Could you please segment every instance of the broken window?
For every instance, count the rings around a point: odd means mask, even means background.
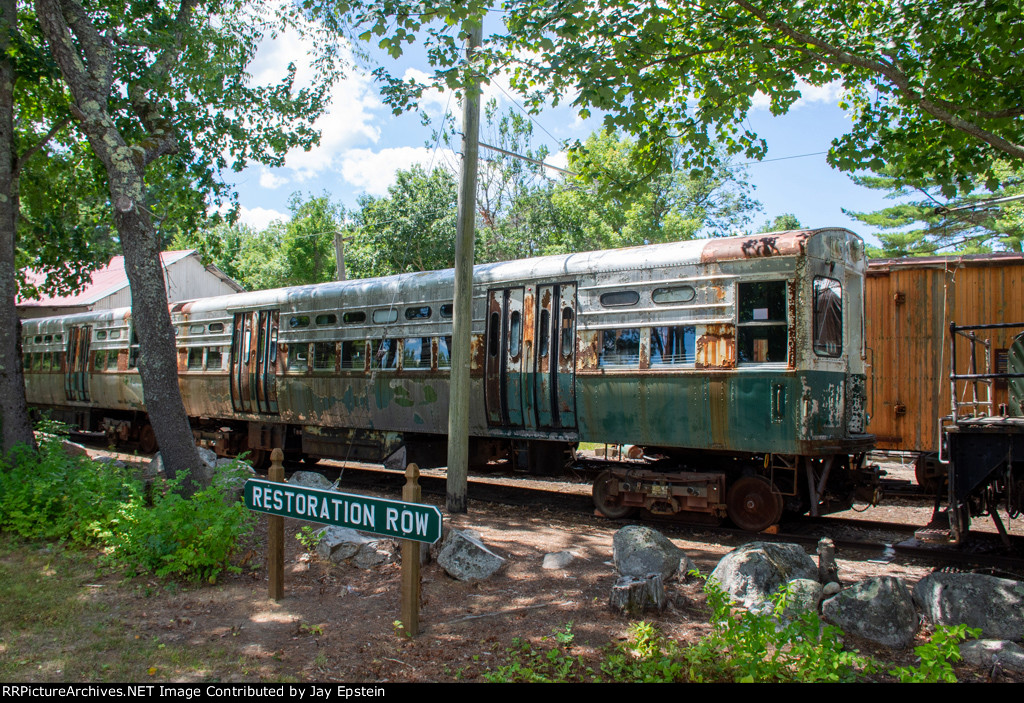
[[[288,371],[293,372],[297,372],[304,373],[308,368],[308,344],[303,343],[289,345],[288,352]]]
[[[813,281],[814,300],[813,321],[813,349],[818,356],[839,357],[842,352],[843,330],[843,319],[842,286],[838,280],[825,277],[815,277]]]
[[[788,359],[788,345],[786,281],[761,281],[738,284],[737,354],[740,363],[785,363]]]
[[[204,349],[200,347],[198,348],[190,348],[188,351],[188,355],[187,368],[190,370],[201,370],[203,367],[203,357]]]
[[[668,326],[666,327],[656,327],[651,329],[650,352],[650,367],[694,364],[695,358],[695,326]]]
[[[375,343],[374,348],[374,353],[371,360],[371,367],[375,369],[397,369],[397,340],[389,339],[383,339]]]
[[[638,368],[639,360],[640,330],[636,328],[615,330],[603,330],[601,349],[598,361],[598,366],[604,368]]]

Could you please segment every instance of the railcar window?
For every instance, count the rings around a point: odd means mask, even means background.
[[[814,300],[813,321],[813,349],[818,356],[839,357],[842,351],[843,330],[842,309],[842,287],[840,281],[827,277],[815,277],[813,281]]]
[[[440,317],[446,319],[451,319],[453,315],[453,304],[442,304],[439,309]]]
[[[764,281],[738,284],[738,308],[737,351],[739,362],[746,363],[786,362],[788,358],[788,343],[785,281]]]
[[[315,321],[318,326],[333,325],[337,323],[337,318],[335,314],[321,314],[316,316]]]
[[[218,370],[223,368],[223,355],[220,347],[207,347],[207,353],[206,370]],[[212,330],[213,325],[211,325],[211,332]]]
[[[344,324],[352,324],[361,323],[366,321],[366,313],[362,311],[345,312],[342,317]]]
[[[201,348],[190,348],[188,353],[187,368],[190,370],[201,370],[203,367],[203,354],[204,350]]]
[[[540,358],[548,357],[550,341],[550,312],[546,309],[542,309],[540,316],[539,333],[538,354]]]
[[[199,335],[203,334],[206,330],[205,325],[201,324],[195,324],[190,326],[188,331],[190,335]]]
[[[636,291],[616,291],[602,294],[600,298],[601,305],[605,307],[614,307],[635,305],[639,300],[639,293]]]
[[[384,339],[374,343],[374,351],[371,361],[371,368],[385,370],[397,368],[397,340],[389,339]]]
[[[334,342],[316,342],[314,345],[314,370],[327,371],[334,371],[337,359],[337,344]]]
[[[109,351],[107,359],[107,370],[117,370],[118,360],[118,352],[114,351]],[[55,368],[59,368],[59,365],[55,364]]]
[[[598,363],[599,367],[608,368],[638,368],[639,362],[640,330],[636,328],[615,330],[603,330],[602,335],[602,343]]]
[[[109,333],[109,339],[113,340],[120,339],[121,337],[121,330],[111,330]]]
[[[651,329],[650,352],[650,367],[663,366],[686,365],[695,363],[695,326],[668,326],[666,327],[656,327]]]
[[[220,333],[224,331],[224,324],[220,322],[216,322],[210,324],[208,328],[210,333]]]
[[[22,362],[23,366],[22,365],[23,370],[27,371],[31,370],[31,353],[23,353],[23,358]]]
[[[671,287],[655,289],[652,293],[652,301],[657,304],[684,303],[692,301],[695,297],[695,289],[690,286],[679,286],[677,287]]]
[[[451,368],[451,358],[450,353],[452,337],[450,336],[443,336],[438,339],[438,368]]]
[[[107,332],[102,330],[96,332],[96,337],[95,335],[96,340],[105,340],[107,337]],[[41,341],[41,337],[37,337],[35,341],[39,342]]]
[[[430,369],[431,363],[431,338],[427,337],[404,338],[402,355],[403,361],[403,369],[407,370],[414,369]]]
[[[289,320],[289,326],[292,328],[298,328],[305,327],[309,326],[310,322],[309,316],[303,315],[297,315],[295,316],[291,316]]]
[[[51,367],[51,355],[48,353],[42,353],[41,358],[40,370],[45,372],[50,371]]]
[[[305,372],[308,368],[308,344],[291,344],[288,349],[288,370],[296,372]]]
[[[410,307],[405,309],[404,315],[407,320],[428,319],[431,317],[432,311],[429,306],[419,306],[417,307]]]
[[[561,349],[560,354],[563,359],[567,359],[571,357],[574,349],[573,321],[574,315],[573,310],[569,307],[564,307],[562,311],[561,326]]]
[[[365,367],[366,345],[365,341],[361,340],[352,340],[342,342],[342,354],[341,369],[354,369],[363,370]]]
[[[379,324],[397,322],[398,314],[397,309],[391,308],[386,309],[380,309],[373,311],[372,318],[373,322]]]
[[[521,352],[522,328],[522,314],[518,311],[513,311],[509,318],[509,355],[513,358],[518,358]]]
[[[95,371],[101,371],[105,368],[106,362],[106,351],[96,351],[94,354],[94,362],[93,366]]]
[[[489,355],[493,357],[497,357],[499,346],[500,324],[500,317],[498,312],[492,312],[490,317],[489,332],[490,335],[488,343]]]
[[[48,343],[52,342],[52,335],[45,335],[43,339],[44,343]]]

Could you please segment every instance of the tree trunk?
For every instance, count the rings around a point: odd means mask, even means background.
[[[16,0],[0,0],[0,422],[2,426],[2,440],[0,453],[5,454],[19,443],[34,444],[34,435],[28,417],[21,352],[21,329],[15,306],[17,291],[15,257],[16,226],[19,202],[13,124],[13,103],[14,65],[7,52],[13,27],[16,21]]]
[[[201,465],[178,384],[176,344],[168,306],[165,279],[153,226],[147,211],[138,206],[144,188],[141,174],[136,173],[121,161],[122,171],[108,169],[115,224],[120,236],[125,260],[125,268],[131,289],[133,326],[140,343],[139,369],[149,419],[158,443],[168,477],[172,478],[187,469],[189,473],[182,485],[182,494],[188,496],[204,486],[205,473],[198,470]]]

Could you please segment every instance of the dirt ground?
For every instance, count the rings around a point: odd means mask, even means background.
[[[295,537],[305,522],[286,520],[285,598],[276,602],[268,598],[264,550],[266,518],[262,515],[252,541],[240,556],[244,573],[222,577],[216,585],[169,591],[160,582],[142,579],[95,592],[111,616],[132,622],[136,637],[159,637],[163,643],[196,647],[217,646],[231,652],[224,660],[246,664],[177,676],[161,671],[166,680],[291,681],[397,682],[481,681],[517,636],[528,639],[537,647],[545,647],[545,639],[570,624],[575,640],[574,654],[596,660],[603,646],[625,639],[630,620],[607,609],[609,591],[616,578],[611,563],[613,534],[621,525],[596,516],[568,516],[547,511],[471,503],[469,513],[446,521],[449,527],[477,529],[486,544],[508,560],[506,566],[489,580],[467,584],[450,578],[431,560],[422,572],[421,635],[412,639],[402,636],[400,626],[400,565],[390,564],[370,570],[326,563],[308,555]],[[669,585],[670,605],[664,613],[651,618],[666,635],[690,643],[707,631],[705,601],[698,582],[676,582]],[[724,543],[696,527],[667,532],[705,574],[736,544]],[[928,568],[906,564],[840,560],[840,577],[847,582],[884,574],[902,577],[912,584],[929,572]],[[569,550],[577,558],[564,570],[541,569],[545,553]],[[884,660],[905,664],[913,661],[912,651],[894,652],[860,643],[856,645]],[[984,673],[964,671],[962,677],[983,681]]]
[[[529,640],[537,649],[548,649],[554,633],[570,628],[575,637],[572,653],[596,665],[605,647],[625,639],[631,620],[608,609],[609,594],[616,577],[611,563],[613,534],[624,524],[593,515],[573,515],[548,509],[501,506],[470,500],[468,514],[445,519],[446,528],[472,528],[507,563],[494,577],[465,584],[450,577],[432,560],[423,567],[419,637],[405,637],[399,622],[401,567],[396,562],[368,570],[328,563],[310,556],[295,537],[307,523],[285,519],[285,597],[279,601],[269,599],[266,563],[266,516],[258,515],[256,531],[235,557],[241,573],[222,575],[214,585],[184,586],[144,576],[128,580],[115,572],[96,577],[87,593],[98,619],[116,623],[127,639],[194,652],[200,664],[138,671],[138,682],[409,682],[479,681],[502,662],[515,637]],[[669,606],[663,613],[649,617],[664,634],[683,643],[694,642],[708,631],[706,602],[699,581],[675,581],[668,584]],[[725,537],[695,527],[669,526],[662,530],[707,575],[724,553],[753,537]],[[847,583],[879,575],[899,576],[913,585],[931,569],[899,558],[885,563],[852,559],[839,552],[840,578]],[[904,665],[914,662],[913,650],[893,651],[850,639],[847,644],[886,662]],[[929,508],[888,506],[865,516],[874,520],[903,516],[911,524],[923,524]],[[565,569],[543,570],[544,554],[568,550],[576,557]],[[986,681],[986,673],[958,666],[960,680]]]

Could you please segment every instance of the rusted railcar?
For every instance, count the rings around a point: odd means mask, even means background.
[[[844,229],[820,229],[562,255],[476,266],[474,271],[471,370],[471,458],[478,462],[504,456],[536,472],[559,467],[578,441],[638,444],[651,460],[604,473],[595,483],[595,504],[615,517],[639,507],[662,513],[699,512],[757,530],[777,521],[784,507],[816,514],[846,508],[858,490],[870,497],[875,474],[863,464],[873,439],[865,430],[864,280],[866,264],[862,240]],[[227,456],[249,450],[256,459],[278,445],[294,457],[384,460],[402,446],[410,458],[427,465],[444,463],[450,359],[453,271],[446,270],[232,295],[173,304],[183,396],[198,440]],[[23,340],[29,401],[69,416],[80,425],[152,443],[136,363],[138,349],[128,309],[119,311],[26,321]]]
[[[950,367],[948,333],[951,320],[963,325],[1016,321],[1024,308],[1024,256],[1012,252],[980,255],[919,257],[868,261],[866,284],[866,339],[868,350],[869,432],[875,435],[878,449],[914,453],[919,484],[931,491],[939,491],[945,476],[945,468],[938,461],[943,420],[952,414],[948,381]],[[1012,337],[1008,329],[996,329],[992,336],[994,365],[1004,369]],[[992,389],[995,407],[1007,402],[1007,384],[999,380]]]
[[[1011,520],[1024,513],[1024,322],[1005,322],[965,325],[953,323],[949,326],[950,369],[948,386],[952,415],[943,422],[944,444],[939,458],[948,468],[948,514],[952,540],[961,543],[970,529],[972,517],[990,516],[1008,547],[1007,533],[998,511],[1003,507]],[[1008,337],[1011,341],[1002,365],[995,362],[993,339]],[[993,391],[1001,385],[1006,392],[1006,402],[1000,403]]]

